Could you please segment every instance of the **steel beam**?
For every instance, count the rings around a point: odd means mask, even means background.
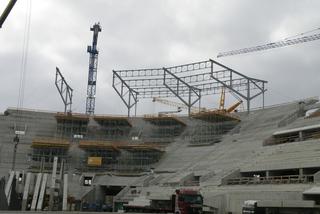
[[[113,71],[113,83],[112,85],[116,92],[120,97],[126,106],[128,110],[128,117],[130,117],[130,112],[131,108],[135,106],[137,104],[138,100],[138,92],[137,92],[126,83],[116,71]]]
[[[164,68],[164,85],[179,99],[188,107],[188,113],[189,117],[191,113],[191,108],[194,104],[200,100],[201,94],[201,90],[190,85],[180,78],[174,74],[169,71],[168,69]],[[186,100],[183,96],[182,97],[180,91],[180,87],[187,87],[188,89],[188,96]],[[169,76],[171,77],[168,81],[167,77]],[[193,100],[192,99],[193,97],[197,97]]]
[[[72,104],[73,90],[65,80],[58,67],[56,67],[56,73],[55,84],[57,89],[65,106],[64,111],[65,113],[68,112],[66,111],[71,112]]]
[[[267,81],[249,77],[226,66],[213,60],[209,59],[209,60],[164,68],[144,69],[122,70],[113,70],[113,87],[125,104],[128,109],[128,116],[130,113],[130,108],[135,107],[139,99],[158,97],[176,97],[184,103],[190,105],[199,100],[201,96],[212,94],[219,94],[221,87],[225,87],[236,94],[243,99],[247,101],[247,108],[250,107],[250,101],[256,97],[262,94],[263,98],[263,106],[264,104],[264,95],[266,91],[266,86]]]
[[[212,78],[219,83],[233,92],[238,95],[245,100],[246,100],[247,104],[247,110],[249,113],[250,109],[250,101],[256,97],[266,92],[265,85],[267,81],[251,78],[234,70],[211,59],[210,60],[212,64],[211,67],[212,74]],[[229,81],[223,81],[219,78],[218,77],[218,73],[214,71],[213,70],[213,66],[219,66],[223,68],[229,72]],[[243,93],[239,90],[235,90],[234,88],[234,84],[232,84],[235,76],[239,76],[240,78],[244,80],[245,87],[246,89],[246,93]],[[253,88],[254,89],[258,90],[257,91],[256,93],[252,95]]]

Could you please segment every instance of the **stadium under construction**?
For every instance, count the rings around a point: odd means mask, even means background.
[[[73,90],[57,67],[55,84],[64,105],[64,111],[58,112],[19,108],[8,108],[0,116],[0,212],[43,212],[47,211],[78,212],[132,212],[190,214],[194,213],[223,214],[227,213],[278,214],[320,214],[320,103],[318,98],[314,97],[272,106],[265,106],[264,100],[268,82],[235,70],[212,59],[175,66],[148,69],[112,70],[112,87],[127,109],[127,115],[103,115],[95,114],[95,109],[98,57],[97,41],[101,28],[98,22],[90,29],[93,33],[93,43],[86,49],[89,54],[89,70],[85,113],[72,111]],[[218,57],[250,52],[279,47],[320,39],[320,34],[234,51],[221,53]],[[137,115],[138,103],[143,99],[171,106],[177,109],[153,114]],[[202,105],[202,98],[207,95],[220,95],[219,105],[214,109]],[[4,14],[0,18],[0,28],[16,1],[11,0]],[[225,105],[226,95],[232,95],[238,101],[227,108]],[[258,102],[260,107],[252,109],[252,102]]]
[[[155,202],[168,201],[177,189],[190,189],[199,191],[203,199],[202,212],[215,213],[241,213],[245,205],[250,203],[268,213],[317,213],[320,205],[320,193],[317,185],[320,180],[319,149],[320,125],[318,98],[314,98],[273,106],[262,106],[257,109],[250,109],[250,101],[266,92],[266,81],[247,76],[213,60],[199,62],[167,68],[113,71],[113,87],[128,108],[128,115],[124,116],[75,113],[67,110],[73,96],[67,96],[65,112],[55,112],[8,108],[0,117],[1,143],[0,174],[3,178],[0,186],[1,208],[17,210],[110,211],[122,211],[130,205],[143,206],[151,206]],[[175,97],[181,101],[188,111],[188,116],[179,113],[165,112],[154,115],[132,116],[129,112],[142,98],[155,98],[164,103],[164,97]],[[206,109],[198,104],[204,94],[221,94],[220,105],[218,109]],[[242,111],[237,111],[240,101],[229,108],[224,108],[225,91],[235,93],[245,101],[247,108]],[[57,69],[57,76],[62,75]],[[61,90],[61,94],[69,90]],[[56,84],[60,82],[57,77]]]

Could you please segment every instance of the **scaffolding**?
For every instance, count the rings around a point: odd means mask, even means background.
[[[152,126],[148,135],[149,136],[144,136],[148,142],[156,143],[165,144],[173,142],[176,138],[180,136],[185,129],[187,125],[186,123],[179,118],[173,115],[144,115],[144,120],[149,122]]]
[[[87,129],[89,121],[89,116],[84,114],[68,113],[62,113],[58,112],[55,116],[55,117],[57,121],[57,133],[59,137],[72,139],[75,135],[79,135],[83,136],[80,138],[83,138],[87,133]]]
[[[208,110],[195,113],[191,114],[191,118],[193,118],[188,125],[187,129],[183,136],[184,140],[189,143],[190,146],[201,146],[212,145],[220,142],[223,136],[228,133],[237,126],[241,122],[240,118],[237,114],[233,113],[229,113],[223,110]]]
[[[132,124],[130,120],[126,117],[112,116],[94,116],[94,120],[100,125],[98,131],[100,135],[100,138],[107,140],[121,140],[128,139],[128,137],[132,128]]]
[[[119,172],[123,172],[132,173],[143,171],[148,172],[150,171],[153,165],[159,161],[164,151],[162,148],[157,145],[143,144],[138,144],[134,145],[130,144],[132,145],[122,145],[118,147],[121,148],[121,155],[118,159],[118,162],[115,169]]]
[[[70,142],[65,140],[59,139],[49,139],[41,138],[39,139],[35,139],[33,140],[31,145],[32,151],[30,154],[31,162],[30,166],[31,170],[36,171],[48,171],[52,169],[53,165],[54,157],[58,157],[58,158],[60,164],[63,160],[65,169],[67,169],[68,163],[70,158],[68,154],[69,148],[70,146]]]
[[[218,122],[216,123],[230,121],[240,122],[240,118],[235,114],[230,113],[220,110],[212,110],[210,111],[204,111],[196,113],[192,113],[191,116],[191,117],[202,120],[210,122]]]
[[[107,141],[80,141],[79,144],[79,148],[83,149],[85,152],[84,156],[81,159],[79,167],[82,171],[89,171],[94,170],[92,171],[105,170],[113,170],[115,163],[116,165],[117,158],[120,154],[120,150],[114,145],[114,143]]]
[[[150,170],[153,164],[159,161],[161,156],[164,152],[163,148],[157,145],[147,144],[130,144],[126,142],[106,141],[80,141],[79,148],[83,149],[85,153],[80,162],[80,171],[107,171],[128,172],[130,173]]]
[[[177,97],[187,108],[190,116],[192,107],[197,103],[201,109],[201,97],[205,95],[214,94],[218,94],[223,86],[224,87],[247,102],[247,110],[250,111],[250,101],[262,94],[262,106],[264,106],[264,94],[266,90],[265,86],[267,81],[249,77],[226,66],[211,59],[209,60],[176,66],[151,69],[119,70],[113,70],[113,87],[128,109],[128,118],[130,115],[130,110],[134,107],[136,112],[138,100],[146,98],[163,97]]]

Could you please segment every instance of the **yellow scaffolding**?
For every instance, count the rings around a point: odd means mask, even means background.
[[[31,147],[36,148],[36,147],[39,148],[51,147],[68,148],[70,147],[70,142],[66,140],[60,139],[51,139],[39,138],[37,139],[33,139],[31,146]]]
[[[214,110],[210,111],[205,111],[197,113],[193,113],[192,112],[191,117],[211,122],[218,122],[235,121],[239,122],[241,121],[239,117],[237,115],[229,113],[224,111],[218,110]]]
[[[75,113],[69,113],[57,112],[55,116],[55,118],[59,121],[63,120],[72,121],[89,121],[89,116],[85,114]]]

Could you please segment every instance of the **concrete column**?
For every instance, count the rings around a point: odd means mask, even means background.
[[[299,133],[299,141],[303,141],[303,132],[301,130]]]
[[[68,209],[67,199],[68,197],[68,174],[64,174],[63,179],[63,198],[62,207],[62,211],[67,211]]]
[[[53,168],[51,179],[50,195],[49,202],[49,211],[52,211],[53,210],[54,200],[54,195],[56,183],[57,163],[58,165],[58,157],[54,157]]]
[[[37,176],[34,192],[32,201],[31,206],[31,211],[35,211],[36,209],[36,207],[38,200],[39,193],[41,186],[42,177],[42,173],[38,173]]]
[[[301,167],[299,170],[299,178],[302,179],[303,175],[303,169]]]
[[[24,190],[22,202],[22,205],[21,210],[24,211],[26,210],[27,204],[29,193],[30,184],[31,180],[32,173],[27,173],[25,185]]]
[[[270,172],[268,171],[266,171],[266,178],[269,178],[270,174]]]
[[[45,196],[45,192],[47,183],[48,175],[46,172],[44,175],[43,173],[42,183],[41,187],[38,201],[36,209],[37,210],[41,211],[43,206],[43,201]]]
[[[11,171],[9,177],[9,178],[5,187],[5,193],[7,200],[8,204],[10,204],[10,197],[11,193],[12,183],[14,179],[13,179],[15,175],[15,172],[13,171]]]
[[[320,171],[318,171],[318,172],[314,174],[314,183],[320,183]]]

